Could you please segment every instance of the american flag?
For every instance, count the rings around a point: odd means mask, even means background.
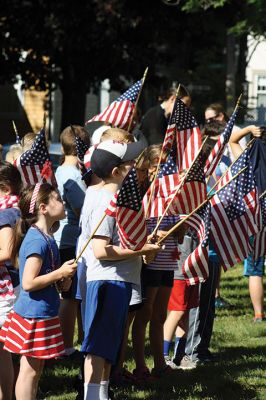
[[[18,145],[21,145],[21,140],[18,134],[16,132],[16,142],[14,142]]]
[[[175,191],[178,186],[180,182],[179,175],[178,177],[176,164],[173,157],[171,152],[166,162],[166,163],[160,165],[159,171],[154,183],[154,188],[152,194],[152,184],[149,188],[143,199],[143,204],[145,212],[148,217],[161,217],[164,213],[168,200],[170,194]],[[166,215],[172,215],[173,211],[170,206],[169,211]],[[150,196],[153,198],[150,201]]]
[[[115,217],[116,220],[121,247],[136,250],[141,249],[146,242],[147,238],[147,231],[144,210],[142,204],[142,198],[139,187],[136,169],[133,167],[127,175],[123,183],[121,188],[111,201],[109,206],[105,212],[108,215]]]
[[[212,210],[212,216],[211,237],[216,249],[224,269],[227,269],[247,257],[251,250],[249,237],[257,233],[259,228],[260,214],[258,203],[258,196],[253,177],[252,165],[250,163],[248,149],[246,149],[240,157],[232,166],[226,175],[224,181],[229,183],[211,198]],[[229,180],[246,167],[248,167],[234,179],[230,183]]]
[[[197,247],[188,257],[185,261],[182,267],[183,273],[187,283],[190,285],[194,285],[200,282],[204,282],[208,277],[209,273],[208,264],[209,240],[210,231],[211,225],[211,207],[209,202],[206,202],[197,212],[193,214],[187,219],[185,223],[196,232],[199,240],[199,243]]]
[[[238,107],[233,113],[231,117],[227,123],[224,131],[220,136],[217,142],[211,152],[206,162],[205,169],[205,171],[206,177],[211,176],[214,172],[217,166],[220,161],[226,146],[230,138],[235,121],[237,114]]]
[[[195,119],[190,110],[180,99],[176,98],[172,114],[167,128],[162,150],[166,152],[174,146],[176,146],[176,163],[179,172],[190,167],[198,152],[201,146],[201,132]]]
[[[78,163],[81,173],[83,174],[85,173],[87,169],[85,165],[85,161],[84,156],[85,158],[85,153],[88,151],[90,146],[83,141],[79,136],[75,135],[76,149],[77,151]]]
[[[90,147],[89,148],[85,153],[84,156],[84,165],[86,169],[86,170],[90,169],[91,165],[91,158],[94,150],[97,148],[98,144],[96,145],[94,145]]]
[[[138,81],[123,94],[114,101],[104,110],[102,112],[86,122],[87,124],[94,121],[105,121],[110,123],[113,127],[117,127],[126,129],[129,124],[135,107],[135,103],[142,85],[142,80]]]
[[[169,196],[167,203],[172,202],[171,206],[176,213],[183,214],[189,214],[199,206],[205,201],[207,197],[207,193],[205,177],[204,168],[204,160],[201,150],[197,155],[193,163],[185,175],[183,183],[178,191],[175,189]]]
[[[47,147],[45,135],[45,131],[46,130],[42,129],[37,136],[31,148],[20,155],[17,160],[15,160],[14,164],[18,169],[21,175],[23,184],[26,185],[34,184],[42,182],[44,183],[46,182],[50,183],[54,186],[57,186],[56,180],[53,172],[49,154]],[[47,175],[51,177],[46,180],[42,175],[42,170],[45,168]],[[49,168],[51,169],[50,174],[47,174],[47,170]]]

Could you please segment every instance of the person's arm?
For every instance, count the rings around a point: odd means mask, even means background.
[[[150,244],[146,243],[141,249],[136,251],[128,249],[123,249],[118,246],[112,245],[110,243],[110,238],[101,236],[95,236],[92,242],[92,247],[94,255],[98,260],[113,260],[111,261],[127,259],[143,255],[149,255],[152,253],[156,254],[161,248],[155,244]]]
[[[76,216],[79,219],[84,200],[85,196],[85,191],[81,188],[80,183],[79,181],[75,181],[72,179],[70,179],[64,183],[64,194],[69,205]]]
[[[40,290],[56,282],[65,278],[71,278],[74,274],[77,268],[77,264],[73,262],[74,260],[67,261],[59,268],[47,274],[39,275],[43,261],[41,257],[38,254],[34,254],[27,258],[25,266],[23,273],[22,282],[22,288],[26,291],[33,291]]]
[[[0,262],[3,262],[9,260],[11,257],[11,245],[13,238],[13,230],[10,226],[6,226],[0,229]]]
[[[260,128],[254,125],[251,125],[239,130],[232,132],[229,142],[233,155],[235,158],[239,157],[243,150],[239,143],[239,141],[250,133],[255,137],[259,137],[261,136],[261,132]]]

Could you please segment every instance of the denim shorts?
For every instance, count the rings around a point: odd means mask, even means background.
[[[265,266],[265,258],[264,256],[260,257],[256,260],[253,260],[253,254],[250,254],[244,261],[244,276],[248,276],[246,277],[253,276],[257,276],[262,277],[264,276]]]

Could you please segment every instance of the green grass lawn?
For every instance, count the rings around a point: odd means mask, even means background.
[[[245,400],[250,399],[266,400],[266,323],[258,324],[252,324],[253,314],[248,292],[247,279],[242,277],[242,266],[239,266],[222,275],[221,288],[222,295],[232,304],[233,308],[229,310],[219,310],[215,320],[211,351],[218,355],[218,361],[191,371],[184,371],[178,370],[169,378],[162,379],[146,388],[128,387],[120,388],[115,391],[115,399],[124,400],[128,399],[167,400],[181,399],[186,400]],[[75,399],[76,392],[74,387],[79,365],[71,365],[68,361],[63,361],[47,366],[42,376],[40,385],[41,389],[46,395],[46,400],[66,400]],[[129,370],[133,370],[134,364],[132,357],[132,351],[131,340],[129,342],[127,366]],[[152,359],[148,355],[148,364],[152,368]]]

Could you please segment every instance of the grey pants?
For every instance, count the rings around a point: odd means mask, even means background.
[[[220,264],[218,263],[209,261],[209,277],[206,282],[200,284],[200,300],[199,307],[190,310],[189,317],[189,327],[185,352],[193,361],[203,359],[209,355],[209,347],[211,339],[213,328],[215,313],[215,291],[219,274]]]

